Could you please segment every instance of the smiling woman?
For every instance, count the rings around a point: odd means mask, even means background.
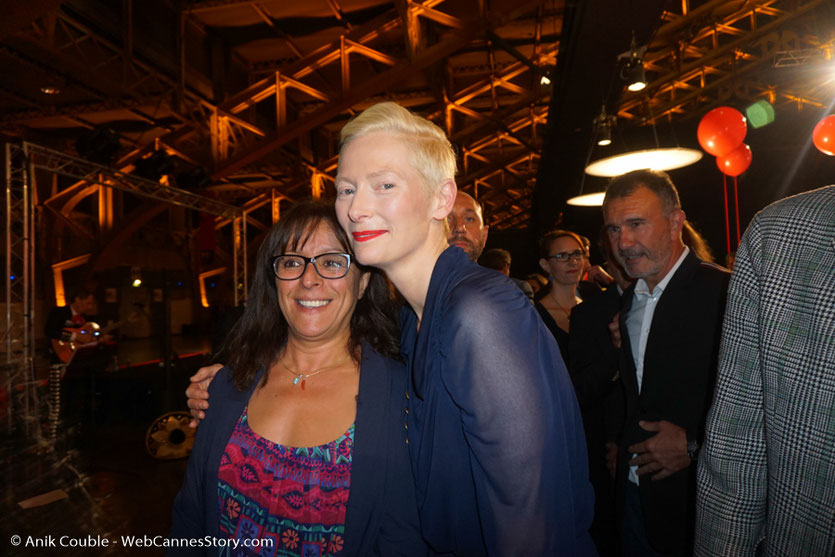
[[[388,357],[398,354],[390,288],[381,273],[355,265],[348,239],[337,223],[332,205],[304,202],[283,216],[262,244],[246,310],[226,341],[230,367],[223,368],[209,387],[214,406],[199,429],[183,487],[174,504],[172,538],[259,538],[280,547],[269,550],[282,555],[325,554],[343,556],[426,555],[426,547],[418,534],[415,495],[401,421],[406,380],[404,367]]]

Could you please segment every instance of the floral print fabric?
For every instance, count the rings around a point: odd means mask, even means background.
[[[218,476],[218,499],[221,534],[233,539],[272,539],[272,544],[246,548],[242,542],[231,553],[236,556],[338,557],[343,554],[346,505],[349,494],[354,425],[335,441],[315,447],[289,447],[266,440],[250,429],[245,408],[228,442],[221,460]]]

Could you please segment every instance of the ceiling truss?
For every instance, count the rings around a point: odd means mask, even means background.
[[[824,99],[800,92],[809,86],[776,81],[766,82],[759,77],[765,69],[774,66],[790,52],[817,52],[815,59],[823,60],[832,50],[832,41],[820,42],[819,36],[803,32],[804,17],[827,4],[826,0],[755,0],[738,4],[739,8],[718,17],[715,10],[728,3],[710,2],[687,14],[666,14],[667,23],[661,27],[644,58],[645,69],[655,75],[641,93],[625,95],[618,110],[618,118],[640,124],[652,123],[660,119],[679,118],[701,114],[711,107],[737,99],[749,101],[764,97],[772,102],[787,101],[822,107]],[[680,34],[683,29],[688,30],[686,35]]]

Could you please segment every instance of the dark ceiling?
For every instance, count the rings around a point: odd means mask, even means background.
[[[346,120],[373,102],[392,99],[431,118],[447,130],[459,153],[459,186],[484,203],[494,234],[523,229],[540,231],[560,221],[593,231],[596,216],[564,206],[567,197],[602,186],[601,181],[582,177],[586,160],[612,154],[592,147],[592,121],[603,105],[617,117],[615,151],[630,143],[631,134],[654,123],[665,141],[694,144],[696,123],[711,108],[727,104],[741,109],[762,97],[774,103],[781,126],[813,125],[834,100],[835,7],[830,0],[669,1],[569,0],[199,0],[71,0],[3,0],[0,27],[0,132],[7,141],[25,140],[74,156],[87,156],[108,137],[105,127],[119,135],[112,167],[130,174],[153,164],[139,161],[159,150],[170,155],[167,184],[245,209],[252,246],[283,208],[302,198],[331,194],[339,129]],[[165,222],[164,208],[124,193],[103,199],[92,177],[80,180],[49,172],[37,181],[39,206],[52,242],[41,251],[50,264],[83,254],[120,254],[119,246],[153,241],[155,225],[194,239],[198,220],[169,214]],[[756,160],[749,174],[760,172],[765,181],[785,180],[790,166],[808,155],[808,134],[795,130],[749,133]],[[647,46],[644,61],[650,85],[640,93],[626,92],[616,57],[628,48],[633,32],[639,45]],[[712,200],[682,192],[691,214],[713,233]],[[746,216],[782,194],[816,185],[808,181],[793,189],[768,186],[766,195],[748,197],[740,203]],[[708,158],[681,175],[681,184],[722,180]],[[756,145],[769,136],[798,138],[778,155],[762,158]],[[833,177],[828,159],[811,180]],[[114,256],[95,259],[102,268],[117,262]],[[215,225],[220,231],[229,220],[218,215]]]

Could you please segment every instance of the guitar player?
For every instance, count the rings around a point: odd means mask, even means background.
[[[97,304],[94,295],[88,290],[81,288],[72,292],[69,306],[51,308],[46,320],[45,333],[50,342],[50,357],[55,377],[62,377],[60,388],[60,404],[55,404],[56,408],[60,405],[60,413],[69,427],[81,426],[83,429],[93,424],[96,374],[104,371],[110,359],[111,353],[105,346],[111,337],[107,335],[96,336],[85,334],[86,324],[92,321],[97,308]]]

